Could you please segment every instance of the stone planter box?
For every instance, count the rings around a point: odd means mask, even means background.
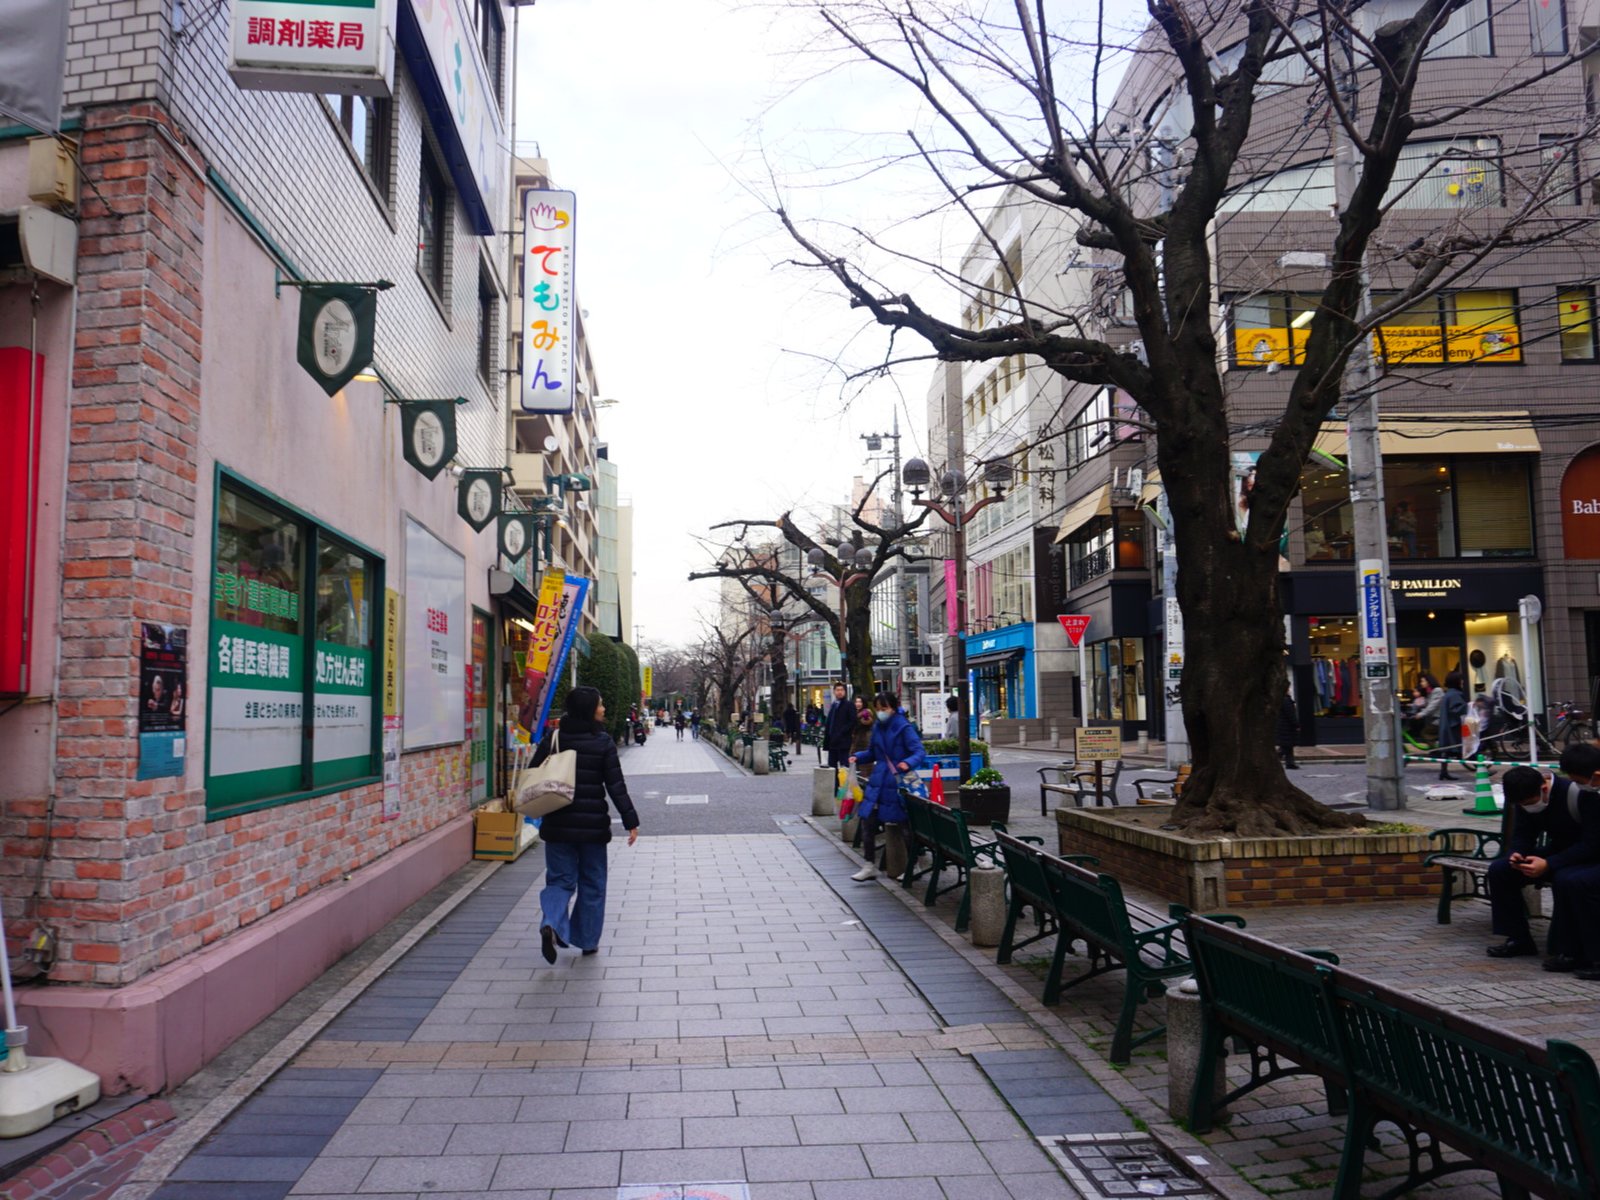
[[[1096,855],[1100,860],[1099,870],[1123,882],[1202,911],[1227,911],[1274,905],[1370,903],[1383,900],[1437,896],[1439,870],[1422,866],[1424,857],[1443,848],[1425,834],[1354,834],[1234,840],[1188,838],[1169,831],[1133,824],[1113,810],[1056,809],[1059,853]],[[1173,806],[1141,806],[1138,814],[1166,819]]]
[[[1005,822],[1009,820],[1011,794],[1009,786],[973,788],[963,786],[958,789],[959,797],[957,806],[966,816],[969,826],[988,826],[994,821]]]

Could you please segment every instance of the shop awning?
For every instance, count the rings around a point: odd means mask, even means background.
[[[1139,499],[1141,504],[1153,504],[1163,491],[1162,479],[1159,470],[1152,470],[1145,476]]]
[[[1025,650],[1020,647],[1013,647],[1005,649],[993,651],[980,654],[967,656],[966,665],[970,669],[1001,664],[1023,657]]]
[[[1060,543],[1096,517],[1109,515],[1111,511],[1111,486],[1107,484],[1081,498],[1067,509],[1054,541]]]
[[[1386,456],[1415,456],[1518,453],[1541,453],[1542,447],[1527,411],[1379,415],[1382,453]],[[1314,445],[1317,452],[1344,460],[1348,452],[1347,430],[1343,424],[1327,423]]]

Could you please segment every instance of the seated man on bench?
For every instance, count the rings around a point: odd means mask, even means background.
[[[1487,949],[1491,957],[1503,958],[1537,954],[1521,891],[1529,882],[1548,881],[1555,894],[1555,910],[1551,925],[1548,971],[1569,971],[1581,968],[1580,977],[1600,979],[1600,797],[1587,789],[1600,765],[1600,749],[1584,743],[1567,748],[1559,763],[1568,778],[1550,780],[1534,767],[1520,766],[1507,771],[1502,784],[1511,829],[1507,854],[1491,863],[1487,873],[1494,931],[1506,940]]]

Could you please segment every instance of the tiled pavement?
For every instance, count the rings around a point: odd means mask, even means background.
[[[499,1196],[548,1200],[615,1200],[626,1185],[722,1184],[725,1194],[768,1200],[848,1200],[884,1197],[1043,1200],[1072,1194],[1029,1130],[1010,1109],[985,1070],[1020,1100],[1108,1129],[1126,1129],[1127,1119],[988,983],[882,889],[884,944],[874,939],[800,853],[823,851],[816,865],[835,877],[848,862],[803,825],[783,834],[643,838],[632,850],[613,844],[608,929],[597,957],[563,956],[553,969],[539,959],[530,855],[466,903],[180,1166],[155,1194],[159,1200],[280,1200],[285,1196]]]

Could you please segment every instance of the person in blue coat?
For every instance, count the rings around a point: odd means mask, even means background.
[[[862,843],[866,866],[851,878],[865,882],[877,877],[876,861],[877,835],[886,823],[904,825],[907,815],[899,789],[902,776],[927,764],[924,747],[915,729],[899,706],[897,695],[879,692],[874,701],[874,724],[868,749],[853,755],[858,764],[874,764],[859,811],[862,823]]]

